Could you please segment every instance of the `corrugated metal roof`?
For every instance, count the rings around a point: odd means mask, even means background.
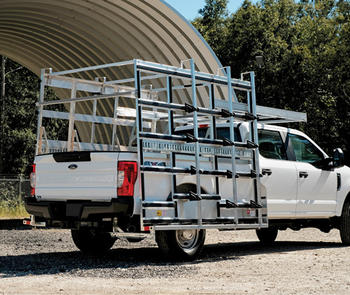
[[[164,0],[15,0],[0,0],[0,53],[18,62],[38,74],[41,68],[50,67],[55,71],[133,59],[137,58],[172,65],[179,65],[181,60],[194,58],[198,69],[205,72],[216,72],[221,65],[212,50],[192,25]],[[121,79],[130,77],[131,73],[111,70],[107,71],[92,72],[88,78],[93,78],[97,76],[105,76],[109,79]],[[91,112],[91,106],[87,104],[81,107],[83,112]],[[182,98],[178,97],[178,101],[185,101],[190,99],[186,95]],[[105,112],[109,112],[111,105],[105,105]],[[81,134],[89,132],[79,129]]]

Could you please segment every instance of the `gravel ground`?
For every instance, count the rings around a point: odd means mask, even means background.
[[[177,263],[167,262],[157,248],[153,239],[147,239],[139,243],[129,243],[125,241],[117,241],[111,252],[102,257],[88,257],[78,252],[70,238],[70,232],[65,230],[0,230],[0,295],[17,294],[189,294],[325,294],[350,294],[350,247],[345,247],[340,243],[339,232],[334,230],[327,235],[314,229],[307,229],[299,232],[285,231],[280,233],[274,246],[264,247],[257,242],[254,231],[227,232],[207,231],[206,245],[200,258],[196,262]]]

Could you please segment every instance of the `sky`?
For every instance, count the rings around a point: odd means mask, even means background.
[[[189,20],[193,20],[195,17],[199,16],[198,11],[199,9],[203,8],[205,4],[205,0],[164,0],[167,2],[177,10]],[[230,13],[234,12],[240,7],[243,2],[243,0],[229,0],[228,9]],[[253,0],[252,2],[257,2],[257,0]]]

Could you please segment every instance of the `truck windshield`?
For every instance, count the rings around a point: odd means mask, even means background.
[[[217,139],[222,139],[227,138],[225,139],[230,139],[230,131],[229,127],[218,127],[217,130]],[[209,138],[210,136],[210,131],[208,127],[203,127],[205,128],[199,128],[198,132],[200,138]],[[193,135],[193,129],[187,129],[185,130],[181,130],[175,131],[175,134],[180,135],[184,135],[189,134]],[[234,137],[235,141],[241,141],[241,138],[239,130],[236,126],[234,129]]]

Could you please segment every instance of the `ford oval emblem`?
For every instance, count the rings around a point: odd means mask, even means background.
[[[68,168],[74,170],[78,168],[78,165],[74,164],[72,164],[68,166]]]

